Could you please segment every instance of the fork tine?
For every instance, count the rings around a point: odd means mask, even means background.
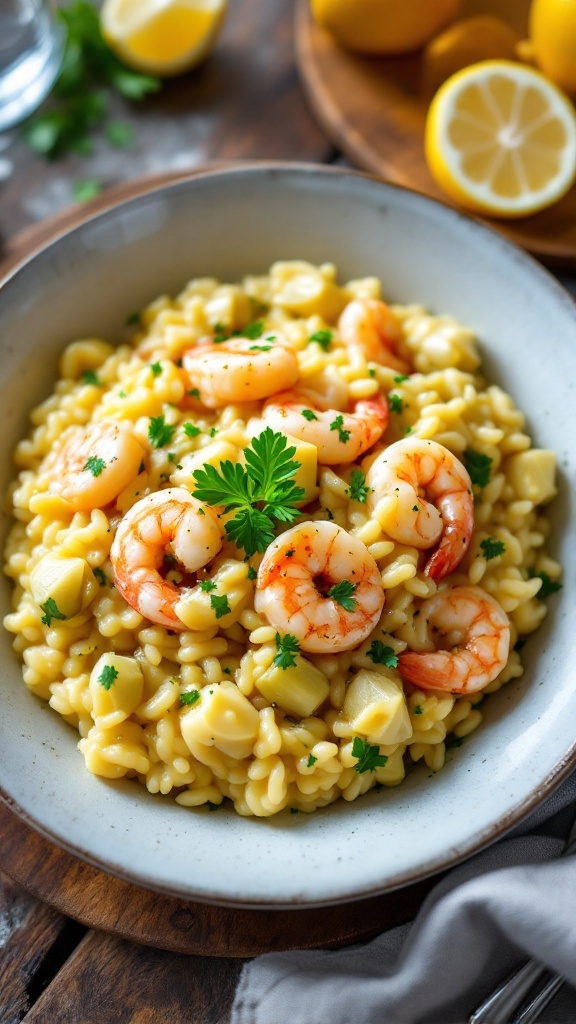
[[[546,972],[546,968],[541,964],[534,961],[529,961],[513,975],[506,980],[480,1005],[469,1019],[468,1024],[507,1024],[512,1014],[529,991],[541,978]]]

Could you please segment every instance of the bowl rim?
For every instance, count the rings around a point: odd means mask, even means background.
[[[390,882],[364,888],[356,887],[353,893],[315,900],[302,895],[286,900],[223,897],[216,893],[194,893],[188,888],[163,884],[144,872],[138,872],[111,865],[80,845],[70,842],[37,820],[0,786],[0,800],[28,826],[58,847],[105,873],[113,875],[142,888],[195,902],[227,907],[273,909],[328,906],[354,902],[400,889],[453,867],[489,846],[516,826],[547,799],[576,768],[576,737],[573,744],[535,789],[474,838],[446,848],[445,852],[422,866],[398,872]],[[217,179],[241,179],[246,177],[295,175],[336,178],[360,179],[387,190],[410,195],[416,203],[437,207],[450,219],[467,223],[502,248],[509,257],[545,279],[548,287],[576,319],[576,301],[546,266],[482,220],[437,199],[396,183],[386,181],[373,174],[351,168],[295,161],[258,160],[233,162],[230,166],[217,166],[184,172],[172,181],[159,184],[153,181],[146,188],[146,176],[137,180],[138,194],[121,198],[100,196],[97,211],[90,211],[74,226],[58,230],[57,223],[62,214],[54,215],[56,233],[11,266],[0,280],[0,303],[6,288],[38,257],[91,224],[114,216],[115,212],[148,200],[159,194],[185,192],[192,184]]]

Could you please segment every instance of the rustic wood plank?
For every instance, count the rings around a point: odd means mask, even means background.
[[[334,147],[314,119],[305,100],[294,64],[292,18],[293,0],[234,0],[229,9],[223,33],[209,59],[193,72],[165,82],[161,91],[136,104],[111,96],[111,118],[130,124],[136,133],[133,147],[117,149],[98,136],[94,138],[94,152],[85,158],[74,153],[52,163],[30,152],[16,129],[8,137],[12,142],[1,154],[13,163],[14,172],[2,185],[0,197],[3,242],[28,225],[51,215],[73,203],[74,182],[93,178],[105,187],[145,175],[193,168],[217,158],[264,158],[284,160],[327,161]]]
[[[87,935],[25,1017],[23,1024],[108,1024],[115,1022],[135,1024],[172,1024],[188,1022],[195,1024],[227,1024],[234,993],[242,963],[203,957],[186,956],[143,947],[93,931]]]
[[[18,1024],[29,1008],[46,978],[50,979],[52,970],[56,971],[70,947],[69,923],[66,918],[15,885],[9,878],[0,873],[0,1021],[4,1024]]]

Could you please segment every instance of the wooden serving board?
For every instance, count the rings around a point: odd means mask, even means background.
[[[295,8],[295,45],[300,74],[312,108],[322,126],[351,161],[362,168],[390,181],[415,190],[453,205],[435,183],[428,169],[424,156],[423,137],[427,105],[419,89],[421,57],[417,54],[394,58],[370,58],[349,52],[342,48],[329,33],[315,23],[310,12],[310,0],[297,0]],[[560,202],[536,215],[513,221],[485,219],[486,223],[547,264],[576,268],[576,185]],[[464,5],[463,13],[487,9],[506,17],[508,7],[518,25],[519,6],[527,9],[527,0],[499,0],[499,6],[477,3]]]
[[[245,958],[264,952],[300,948],[336,947],[359,941],[414,917],[437,877],[380,897],[325,908],[262,911],[226,908],[192,902],[152,892],[94,868],[34,831],[0,795],[0,869],[25,889],[60,912],[92,928],[147,945],[176,952],[216,957]],[[0,276],[54,238],[95,213],[150,189],[206,171],[206,166],[191,173],[167,173],[115,186],[85,206],[72,208],[21,233],[5,248],[0,258]]]

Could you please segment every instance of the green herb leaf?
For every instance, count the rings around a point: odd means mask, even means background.
[[[306,408],[301,411],[301,415],[309,421],[317,421],[318,419],[317,415],[311,410]]]
[[[402,383],[410,379],[408,375],[402,374],[398,374],[393,377],[394,383],[398,384]]]
[[[82,373],[80,379],[83,384],[88,385],[92,385],[102,387],[102,382],[95,372],[94,370],[88,369]]]
[[[101,458],[94,456],[90,456],[84,466],[84,470],[88,470],[94,477],[98,478],[106,467],[106,462]]]
[[[102,190],[102,186],[100,182],[95,179],[87,179],[75,182],[73,186],[73,193],[75,201],[79,203],[88,202],[100,194]]]
[[[253,565],[248,566],[247,578],[252,581],[256,579],[257,577],[257,572]]]
[[[347,580],[343,580],[329,588],[328,596],[331,597],[347,611],[354,611],[357,603],[353,595],[358,587]]]
[[[99,586],[105,586],[108,584],[108,580],[104,572],[101,568],[97,567],[92,570],[94,575],[99,582]]]
[[[155,378],[162,373],[162,364],[158,361],[150,364],[150,368],[154,377]]]
[[[275,638],[277,653],[274,659],[274,664],[281,669],[285,669],[297,665],[296,656],[300,651],[300,646],[296,637],[290,634],[286,634],[282,637],[277,631]]]
[[[503,554],[506,549],[505,545],[502,541],[489,537],[481,541],[480,545],[485,559],[488,561]]]
[[[199,582],[199,587],[202,592],[208,593],[216,589],[216,585],[213,581],[208,579],[209,580],[204,580]]]
[[[133,127],[130,124],[122,122],[109,122],[105,128],[105,134],[108,141],[111,145],[121,148],[129,147],[134,143],[135,135]]]
[[[67,617],[59,609],[54,599],[49,597],[46,602],[39,606],[44,613],[41,620],[44,624],[50,627],[52,619],[59,620],[65,620]]]
[[[388,757],[380,754],[378,745],[371,745],[368,741],[358,737],[354,737],[352,749],[352,755],[356,758],[358,762],[354,767],[357,772],[361,774],[367,771],[373,772],[378,767],[385,767],[387,763]]]
[[[535,575],[542,580],[542,585],[536,596],[540,599],[544,599],[562,589],[563,583],[556,581],[552,581],[549,575],[545,572],[540,572]]]
[[[403,411],[404,403],[401,397],[395,393],[388,393],[388,400],[390,411],[395,414],[399,414]]]
[[[309,338],[309,342],[316,342],[324,351],[328,351],[332,338],[332,331],[324,329],[322,329],[313,333]]]
[[[420,705],[416,705],[413,710],[414,715],[418,716],[423,714],[423,709]]]
[[[200,697],[199,691],[194,689],[195,690],[186,691],[180,694],[180,706],[188,706],[192,705],[198,701]]]
[[[349,439],[350,435],[350,431],[343,428],[343,415],[339,414],[330,425],[330,430],[338,430],[339,439],[341,443],[346,443]]]
[[[350,499],[359,501],[361,503],[366,503],[368,490],[365,484],[366,478],[365,474],[359,469],[354,469],[351,474],[349,493]]]
[[[374,640],[367,652],[367,656],[376,664],[381,664],[389,668],[396,668],[398,664],[398,657],[391,646],[385,645],[381,640]]]
[[[318,759],[317,756],[315,756],[311,754],[310,753],[307,762],[307,767],[313,767],[315,763],[316,763]]]
[[[188,438],[192,439],[196,437],[202,432],[200,428],[194,424],[190,422],[185,422],[182,426],[183,430],[185,434]]]
[[[158,416],[150,418],[148,430],[148,437],[153,447],[157,449],[169,443],[172,439],[176,430],[176,426],[166,424],[164,413]]]
[[[251,340],[255,340],[261,337],[264,331],[264,324],[263,320],[257,320],[250,323],[243,328],[242,331],[236,332],[244,338]]]
[[[197,388],[193,388],[189,390],[188,390],[187,394],[197,399],[200,399],[200,390]]]
[[[288,446],[286,437],[268,427],[244,449],[245,466],[225,460],[216,468],[207,463],[193,474],[196,489],[191,493],[199,500],[213,506],[224,505],[225,514],[236,509],[235,517],[227,521],[225,528],[228,538],[244,549],[249,557],[257,551],[263,552],[274,537],[274,520],[291,523],[300,514],[295,505],[306,493],[294,484],[293,477],[301,465],[292,458],[297,449]]]
[[[105,690],[110,690],[118,675],[118,670],[110,665],[105,665],[101,673],[98,677],[98,681]]]
[[[484,487],[488,484],[490,477],[490,473],[493,460],[489,457],[468,447],[463,454],[464,464],[470,476],[472,483],[480,487]]]
[[[226,595],[219,596],[211,593],[210,598],[210,602],[211,606],[215,612],[215,615],[217,620],[223,617],[231,611]]]

